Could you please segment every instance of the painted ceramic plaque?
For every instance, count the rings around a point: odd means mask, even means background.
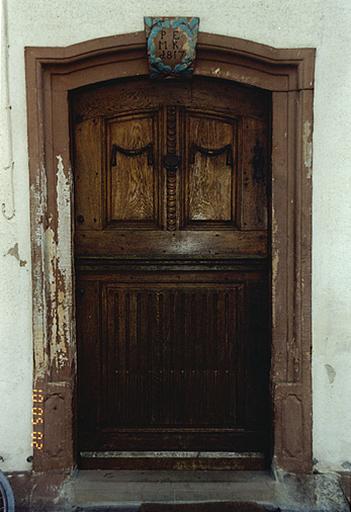
[[[150,78],[157,78],[188,77],[192,75],[196,49],[197,36],[199,27],[199,18],[195,17],[174,17],[170,18],[160,17],[144,17],[150,73]]]

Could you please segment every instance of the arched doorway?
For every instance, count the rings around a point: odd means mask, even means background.
[[[33,285],[34,386],[43,390],[45,398],[45,425],[43,449],[35,452],[34,465],[37,470],[55,468],[71,468],[76,462],[75,435],[76,346],[75,339],[75,313],[73,296],[72,209],[72,186],[68,97],[71,91],[93,84],[125,77],[139,77],[147,75],[144,34],[140,33],[103,39],[62,48],[29,48],[26,52],[32,221]],[[272,95],[272,200],[269,214],[271,218],[272,295],[271,308],[271,365],[270,384],[273,415],[273,465],[292,471],[308,471],[311,466],[310,302],[310,274],[311,148],[314,51],[309,49],[278,50],[242,40],[200,33],[195,77],[212,77],[261,88]]]

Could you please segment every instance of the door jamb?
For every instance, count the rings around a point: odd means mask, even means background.
[[[44,432],[43,450],[35,450],[33,465],[34,471],[61,470],[70,471],[75,465],[75,416],[76,352],[73,286],[72,227],[72,174],[71,169],[68,100],[69,91],[85,85],[121,77],[143,76],[148,74],[144,32],[139,32],[93,40],[61,48],[25,48],[31,206],[33,305],[34,388],[44,390]],[[315,50],[310,48],[298,49],[277,49],[237,38],[201,33],[199,37],[195,75],[214,77],[263,88],[272,92],[272,336],[271,388],[273,408],[273,468],[293,472],[309,472],[312,466],[311,323],[311,223],[313,90]]]

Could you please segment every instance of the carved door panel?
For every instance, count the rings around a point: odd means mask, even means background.
[[[71,98],[76,230],[75,251],[77,302],[78,374],[78,444],[81,453],[143,450],[149,451],[176,450],[198,451],[267,452],[269,435],[269,272],[267,242],[267,225],[269,169],[269,126],[270,96],[260,90],[197,77],[188,82],[129,80],[76,91]]]

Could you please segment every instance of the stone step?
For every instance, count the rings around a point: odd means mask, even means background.
[[[135,512],[136,510],[139,512],[280,512],[280,509],[276,508],[266,507],[254,503],[244,502],[229,503],[227,502],[210,502],[206,503],[186,504],[146,504],[132,508],[128,507],[104,507],[82,508],[77,508],[75,512]]]
[[[349,512],[350,510],[341,488],[338,476],[333,474],[320,474],[306,475],[280,474],[276,479],[270,472],[258,471],[119,471],[77,471],[65,484],[60,505],[60,512],[70,511],[79,512],[151,512],[154,510],[145,508],[145,503],[158,503],[157,512],[231,512],[229,506],[235,510],[233,503],[242,502],[256,503],[261,506],[261,510],[287,512]],[[183,507],[174,508],[176,504]],[[249,512],[249,506],[245,505]]]

